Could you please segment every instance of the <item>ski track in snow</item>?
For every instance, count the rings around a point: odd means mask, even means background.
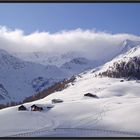
[[[51,118],[47,118],[51,121],[51,125],[47,126],[44,127],[37,130],[27,132],[23,133],[19,133],[14,135],[6,136],[7,137],[29,137],[36,136],[44,134],[47,135],[47,132],[53,132],[53,131],[57,132],[58,130],[62,130],[62,129],[66,130],[70,129],[71,130],[75,129],[76,130],[80,130],[78,129],[85,130],[81,128],[65,128],[67,129],[63,128],[59,128],[61,127],[57,128],[57,127],[59,123],[59,122]],[[102,121],[102,117],[106,114],[105,113],[104,109],[102,110],[98,113],[92,115],[92,113],[90,117],[89,115],[89,118],[92,118],[92,124],[94,121],[94,124],[97,124],[101,119]],[[46,119],[46,116],[44,115],[40,115],[42,116],[36,116],[38,117],[37,121],[40,120],[38,121]],[[85,123],[87,124],[91,122],[89,121],[90,122],[85,121],[88,120],[86,116],[86,118],[79,120],[81,121],[80,124],[80,126],[82,121],[85,125]],[[90,130],[90,131],[94,129],[87,129],[85,128],[86,132],[88,130]],[[22,131],[24,130],[19,130]],[[95,128],[94,130],[96,130]],[[100,105],[101,107],[101,104]]]
[[[47,126],[47,125],[44,127],[37,130],[27,132],[23,133],[19,133],[14,135],[6,136],[7,137],[33,137],[44,136],[49,137],[54,136],[63,137],[63,134],[67,136],[75,136],[73,137],[80,136],[105,136],[103,137],[110,136],[120,136],[124,137],[128,136],[133,137],[139,137],[140,135],[140,133],[134,132],[120,131],[114,130],[100,129],[96,128],[96,125],[102,120],[105,115],[108,110],[109,112],[109,106],[110,102],[108,102],[110,99],[99,104],[99,108],[102,109],[101,111],[88,117],[88,118],[86,117],[80,120],[80,125],[82,124],[81,122],[83,122],[83,124],[88,124],[86,125],[87,127],[89,123],[90,125],[90,118],[92,118],[92,123],[94,124],[95,128],[82,128],[78,127],[70,128],[61,127],[57,127],[59,123],[59,122],[54,119],[50,118],[47,118],[51,121],[51,125]],[[44,115],[40,116],[38,116],[38,120],[43,120],[47,117]],[[78,125],[77,123],[76,125]],[[86,121],[87,120],[89,121]]]
[[[23,134],[23,132],[12,135],[6,136],[7,137],[24,137],[33,136],[37,134],[41,134],[40,133],[49,131],[55,129],[55,127],[57,127],[59,123],[58,122],[58,121],[47,117],[51,123],[52,124],[48,126],[48,124],[46,124],[46,126],[42,128],[34,130],[28,132],[24,132]],[[46,115],[40,115],[39,117],[38,115],[38,120],[37,121],[43,120],[46,119]],[[20,131],[23,131],[21,128]],[[44,124],[44,121],[43,122]]]

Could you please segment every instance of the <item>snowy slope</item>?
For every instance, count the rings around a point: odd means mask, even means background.
[[[48,65],[49,66],[44,66],[40,64],[29,62],[24,61],[17,58],[11,55],[5,51],[4,50],[0,50],[0,95],[0,104],[5,104],[5,103],[13,101],[17,102],[21,101],[26,97],[28,97],[45,88],[67,77],[68,75],[63,71],[57,67]]]
[[[139,95],[140,80],[127,80],[122,77],[118,78],[113,78],[101,76],[98,76],[98,74],[104,72],[110,68],[111,68],[114,62],[118,62],[125,61],[126,63],[136,57],[138,58],[140,53],[140,49],[139,45],[129,48],[127,52],[123,53],[104,65],[91,70],[86,71],[78,75],[73,83],[69,83],[69,86],[64,90],[55,92],[51,94],[43,99],[28,103],[24,104],[28,109],[28,111],[18,111],[18,106],[8,108],[0,110],[0,117],[1,115],[0,124],[1,125],[0,132],[1,137],[7,136],[12,137],[36,137],[40,136],[45,137],[74,137],[72,136],[81,137],[95,137],[113,137],[140,137],[140,119],[139,121],[140,114],[139,110],[140,104],[140,93]],[[40,112],[32,112],[29,107],[34,104],[38,104],[44,108],[44,110]],[[96,94],[99,98],[86,97],[83,95],[88,93]],[[61,99],[64,101],[61,103],[52,104],[51,99]],[[40,77],[37,79],[35,79],[35,83],[40,83],[44,80]],[[87,60],[81,58],[82,62],[81,64]],[[47,107],[53,104],[53,107],[49,109]],[[72,61],[70,64],[74,62],[76,61]],[[79,65],[79,58],[78,63]]]
[[[140,45],[140,41],[133,41],[131,40],[127,39],[123,41],[122,45],[122,49],[121,53],[124,53],[128,51],[132,48],[137,46]]]
[[[79,58],[75,58],[68,62],[64,63],[61,67],[61,69],[68,71],[66,72],[77,74],[82,72],[86,70],[94,68],[102,64],[104,62],[98,61],[90,60],[83,57],[77,57]]]
[[[14,52],[16,53],[11,53],[15,56],[21,59],[26,61],[38,63],[46,66],[47,65],[55,65],[59,67],[60,66],[66,62],[70,61],[72,59],[78,55],[74,52],[69,52],[65,54],[55,54],[51,55],[53,54],[46,52]]]
[[[43,99],[33,102],[25,104],[29,111],[18,111],[16,107],[12,107],[5,109],[0,110],[0,114],[1,118],[0,121],[0,125],[3,126],[0,130],[0,136],[9,136],[13,137],[16,136],[20,137],[55,136],[68,136],[70,137],[75,136],[82,137],[87,136],[92,137],[97,136],[99,137],[104,136],[127,137],[125,136],[133,137],[140,136],[140,132],[139,119],[140,115],[139,111],[140,101],[139,87],[139,83],[135,81],[128,81],[120,82],[120,79],[109,78],[105,78],[93,77],[93,72],[89,72],[81,75],[81,78],[77,78],[73,85],[71,85],[66,89],[62,91],[54,93],[50,95]],[[42,105],[46,109],[41,112],[34,112],[30,111],[30,107],[33,103]],[[54,108],[48,109],[46,107],[51,104],[51,100],[55,98],[63,99],[63,103],[54,104]],[[99,99],[88,97],[82,96],[88,92],[98,95]]]
[[[13,55],[25,61],[37,63],[46,66],[51,65],[59,67],[60,69],[69,75],[74,75],[82,72],[86,70],[94,68],[100,65],[105,63],[105,61],[101,60],[91,60],[85,57],[83,57],[79,54],[75,52],[70,52],[62,54],[51,54],[44,52],[24,53],[21,52],[17,53],[13,53]]]
[[[103,76],[107,76],[116,78],[121,77],[127,78],[140,79],[140,45],[139,45],[137,46],[136,46],[128,50],[127,52],[120,55],[115,58],[111,61],[102,66],[98,72],[99,75]]]
[[[1,115],[0,123],[3,127],[0,130],[0,136],[21,137],[36,137],[40,136],[44,137],[70,137],[74,136],[79,137],[95,137],[113,137],[140,137],[140,131],[139,120],[140,114],[139,110],[140,104],[140,99],[139,88],[140,80],[130,80],[130,81],[123,79],[121,82],[122,78],[114,78],[95,76],[103,68],[101,67],[95,69],[87,71],[78,75],[76,79],[73,83],[69,83],[68,87],[62,91],[56,92],[40,100],[24,104],[28,109],[28,111],[18,111],[18,106],[0,110],[0,117]],[[41,112],[34,112],[30,111],[30,106],[34,104],[39,104],[45,109]],[[50,110],[46,107],[51,105],[51,99],[62,99],[64,102],[53,104],[53,106]],[[95,94],[100,98],[85,97],[84,94],[89,93]],[[14,121],[16,117],[16,122]]]

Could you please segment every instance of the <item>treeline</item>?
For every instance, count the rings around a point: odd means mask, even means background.
[[[23,103],[29,102],[44,98],[45,97],[51,94],[52,93],[57,92],[55,91],[60,91],[68,87],[68,83],[69,83],[73,82],[76,78],[77,77],[73,76],[69,79],[65,79],[62,81],[56,83],[50,87],[46,89],[45,89],[42,91],[34,95],[28,97],[23,100]]]
[[[114,62],[112,66],[111,66],[105,71],[101,73],[99,73],[99,76],[106,76],[114,78],[119,78],[123,77],[125,78],[132,77],[138,79],[140,79],[140,57],[133,57],[131,58],[127,61],[123,61],[123,60],[118,62]]]

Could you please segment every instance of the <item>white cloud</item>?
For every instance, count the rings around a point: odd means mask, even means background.
[[[35,32],[28,35],[25,35],[23,30],[17,29],[13,30],[6,28],[8,27],[0,26],[0,49],[4,49],[10,51],[17,51],[27,52],[38,51],[49,52],[53,54],[58,53],[64,53],[69,51],[73,51],[85,56],[87,56],[90,58],[97,58],[97,59],[102,57],[103,58],[116,51],[120,45],[120,44],[123,40],[128,39],[140,41],[140,37],[134,35],[122,33],[118,34],[113,34],[104,32],[100,32],[93,30],[88,30],[76,29],[74,30],[57,32],[52,34],[48,32]]]

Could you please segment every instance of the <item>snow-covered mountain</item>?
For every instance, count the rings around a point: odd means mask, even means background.
[[[122,45],[122,49],[121,53],[124,53],[128,51],[132,48],[137,46],[140,45],[140,41],[134,41],[127,39],[123,41],[121,47]]]
[[[67,77],[68,75],[63,71],[56,66],[52,66],[50,65],[46,66],[39,64],[31,62],[27,62],[13,56],[7,52],[3,50],[0,50],[0,95],[0,104],[1,104],[13,101],[18,102],[23,100],[24,98],[32,95],[55,83]]]
[[[140,79],[140,45],[139,45],[137,46],[136,46],[128,50],[127,52],[120,55],[115,58],[110,62],[109,62],[102,67],[104,68],[102,68],[100,73],[98,74],[101,76],[107,76],[117,78],[122,77],[131,79],[130,78]]]
[[[77,56],[78,55],[74,52],[70,52],[62,54],[55,54],[51,55],[53,54],[46,52],[16,52],[18,53],[14,52],[16,53],[11,53],[15,56],[21,59],[26,61],[38,63],[46,66],[47,65],[55,65],[59,67],[64,64],[64,63],[69,61]]]
[[[140,137],[140,119],[139,121],[140,114],[139,110],[140,104],[140,100],[139,87],[140,81],[132,79],[133,80],[127,80],[122,77],[116,78],[104,76],[97,75],[111,67],[114,62],[124,61],[125,59],[126,62],[136,57],[139,57],[139,53],[140,47],[138,46],[133,48],[124,54],[120,55],[104,65],[91,70],[86,71],[80,74],[75,77],[74,81],[68,83],[68,86],[63,90],[55,92],[42,99],[32,102],[23,104],[28,109],[25,111],[18,111],[18,106],[8,108],[0,110],[0,117],[1,115],[0,124],[1,125],[0,132],[0,136],[21,137]],[[31,106],[34,104],[43,107],[43,111],[31,111]],[[59,103],[52,103],[52,99],[58,99],[64,102]],[[93,96],[86,96],[88,95],[95,95]],[[15,118],[16,120],[16,127],[15,124]],[[43,80],[40,77],[39,80]]]
[[[79,54],[75,52],[70,52],[62,54],[54,54],[54,55],[44,52],[25,53],[18,52],[20,53],[13,53],[13,55],[25,61],[36,63],[43,65],[47,67],[48,67],[48,65],[53,67],[54,66],[58,67],[59,68],[66,73],[71,76],[82,72],[86,70],[94,68],[100,65],[105,63],[107,61],[101,60],[92,60],[85,57],[83,57]]]
[[[87,59],[83,57],[77,57],[79,58],[75,58],[68,62],[64,63],[61,67],[61,69],[67,70],[67,72],[77,74],[86,70],[91,69],[98,66],[102,64],[103,62],[91,60]]]
[[[34,52],[13,52],[12,55],[21,59],[22,60],[32,62],[38,63],[46,66],[47,65],[55,65],[59,67],[61,67],[67,63],[71,63],[71,61],[75,61],[75,59],[87,59],[86,62],[89,59],[88,56],[83,56],[83,54],[76,52],[71,51],[64,53],[60,53],[60,52],[56,54],[55,52],[54,54],[47,52],[36,51]],[[103,64],[108,61],[109,61],[115,57],[119,54],[125,53],[126,52],[130,49],[136,46],[140,45],[140,41],[135,41],[127,39],[126,39],[116,46],[114,46],[114,50],[105,58],[103,56],[102,60],[98,60],[94,55],[93,58],[88,61],[95,61],[99,63],[101,62]],[[102,55],[104,56],[103,53]],[[105,51],[107,51],[106,49]]]
[[[66,55],[61,56],[62,58],[67,59],[65,61],[69,59],[70,60],[61,67],[57,67],[56,65],[52,65],[46,64],[48,65],[43,65],[37,62],[31,62],[23,60],[14,56],[3,50],[0,50],[0,66],[1,64],[0,71],[0,86],[1,84],[0,91],[0,104],[4,104],[10,102],[18,102],[22,101],[27,97],[31,96],[47,88],[55,83],[71,76],[75,74],[77,74],[81,72],[85,69],[91,68],[91,62],[88,60],[84,58],[76,58],[72,60],[69,58],[70,54],[65,56]],[[96,67],[98,63],[93,63],[92,67]],[[68,65],[71,69],[69,69],[64,66]]]
[[[60,81],[73,75],[78,74],[83,71],[97,67],[105,63],[108,59],[103,61],[104,60],[90,60],[87,58],[81,56],[74,52],[70,52],[65,54],[58,54],[54,56],[50,54],[45,52],[23,53],[14,53],[10,54],[4,50],[0,50],[0,66],[1,64],[0,71],[0,104],[6,103],[8,102],[15,101],[15,102],[24,100],[25,98],[30,96],[47,88],[55,83]],[[118,51],[111,55],[109,60],[111,60],[113,55],[114,57],[118,54],[121,54],[120,56],[115,58],[115,60],[119,58],[123,54],[123,59],[125,62],[127,55],[130,57],[130,54],[137,55],[139,47],[135,47],[138,46],[140,42],[136,41],[126,40],[120,44],[120,49],[119,47]],[[109,65],[111,68],[111,63],[115,61],[113,59],[110,63],[109,61]],[[115,69],[116,67],[113,66]],[[130,60],[133,61],[133,59]],[[139,65],[139,60],[138,63]]]

